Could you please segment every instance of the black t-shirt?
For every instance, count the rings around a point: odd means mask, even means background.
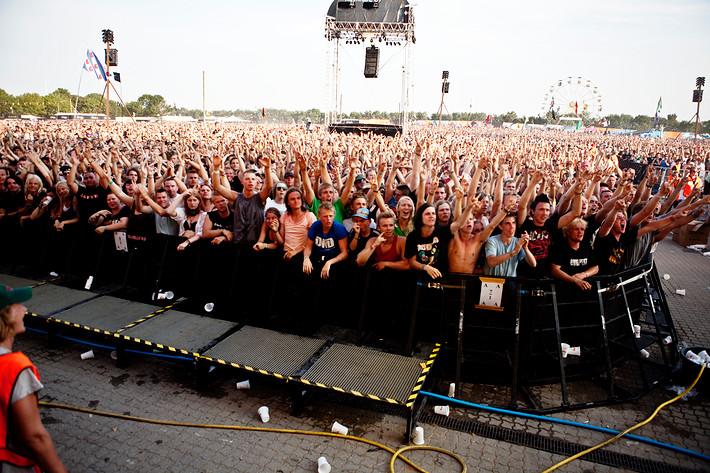
[[[366,245],[368,240],[372,237],[376,237],[381,233],[376,230],[371,229],[370,234],[366,237],[361,236],[358,238],[355,250],[350,250],[350,244],[355,236],[355,231],[351,230],[348,234],[348,260],[355,261],[359,253],[364,249]]]
[[[590,268],[596,266],[597,262],[591,246],[583,240],[577,250],[572,249],[568,244],[566,239],[555,244],[552,248],[550,254],[550,264],[560,265],[560,270],[571,276],[578,273],[586,271]]]
[[[422,264],[428,264],[438,269],[443,272],[446,271],[448,264],[448,244],[452,237],[450,226],[436,226],[431,235],[427,237],[423,237],[418,229],[413,231],[407,235],[405,247],[405,257],[410,258],[416,255],[416,261]]]
[[[618,272],[622,267],[622,262],[624,257],[624,253],[629,250],[631,246],[638,236],[638,228],[634,228],[622,233],[618,241],[611,232],[604,238],[596,237],[594,244],[594,253],[599,265],[599,274],[612,275]]]
[[[212,230],[220,230],[224,229],[229,231],[233,231],[234,216],[232,211],[230,209],[228,217],[220,217],[218,210],[215,209],[208,213],[208,216],[212,224]]]
[[[536,267],[532,268],[525,262],[521,262],[518,266],[517,275],[524,277],[545,277],[549,276],[549,254],[553,239],[557,231],[557,225],[559,221],[559,217],[555,218],[548,218],[544,224],[540,226],[536,225],[533,220],[529,218],[517,229],[516,234],[518,238],[526,231],[530,238],[528,247],[536,260]]]
[[[110,215],[104,219],[103,226],[111,225],[119,222],[121,218],[126,217],[130,219],[131,211],[127,206],[123,205],[117,214],[113,215]]]
[[[21,191],[13,195],[9,192],[5,192],[0,202],[0,208],[4,208],[7,214],[18,211],[21,208],[25,206],[26,202],[25,200],[24,193]]]
[[[77,212],[79,216],[79,224],[86,225],[89,218],[95,213],[99,211],[108,209],[106,198],[108,194],[107,190],[100,186],[97,186],[89,188],[80,186],[78,192],[76,193],[77,207]]]

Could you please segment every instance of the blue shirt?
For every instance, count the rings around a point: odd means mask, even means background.
[[[526,255],[525,251],[522,247],[517,256],[515,256],[492,268],[488,266],[487,257],[492,255],[497,256],[513,251],[518,238],[513,236],[510,245],[505,245],[502,240],[500,235],[496,235],[489,238],[486,243],[485,248],[486,260],[484,268],[484,274],[489,275],[503,277],[516,277],[518,262],[524,259]]]
[[[310,228],[308,234],[308,238],[313,241],[311,260],[315,262],[320,261],[325,262],[339,255],[340,251],[339,240],[346,239],[348,234],[344,226],[340,223],[334,221],[330,231],[326,234],[323,233],[323,225],[321,221],[316,221]]]

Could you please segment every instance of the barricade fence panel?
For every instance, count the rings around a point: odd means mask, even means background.
[[[359,330],[358,341],[368,336],[406,341],[405,350],[411,352],[417,341],[443,343],[440,368],[443,376],[459,376],[465,381],[529,386],[577,379],[608,378],[618,366],[630,361],[637,365],[642,379],[644,363],[654,361],[669,373],[677,364],[676,338],[670,317],[658,296],[663,292],[649,265],[615,275],[591,278],[596,286],[587,292],[553,279],[494,278],[478,275],[448,274],[439,282],[413,271],[362,269],[350,261],[334,265],[327,281],[319,277],[319,268],[310,275],[303,274],[301,257],[286,262],[279,251],[255,251],[249,246],[229,244],[213,245],[203,240],[179,252],[177,248],[181,238],[157,235],[139,243],[128,237],[127,251],[118,250],[112,234],[98,235],[83,227],[67,232],[45,231],[34,228],[11,237],[21,254],[37,254],[35,259],[16,258],[16,262],[44,274],[63,271],[78,277],[95,276],[95,285],[118,283],[137,289],[144,298],[155,302],[167,291],[194,301],[193,310],[205,312],[209,303],[214,309],[211,316],[286,332],[305,333],[307,329],[326,324]],[[670,335],[673,344],[667,347],[661,342]],[[634,326],[641,326],[642,336],[634,333]],[[643,350],[653,355],[646,359]]]

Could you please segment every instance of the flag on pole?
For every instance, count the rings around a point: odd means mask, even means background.
[[[264,119],[265,119],[265,109],[263,106],[262,110],[262,114],[261,118]]]
[[[576,130],[581,130],[582,126],[582,120],[579,120],[577,123]]]
[[[654,120],[654,123],[657,123],[659,120],[659,115],[662,108],[662,97],[659,97],[659,101],[658,102]]]
[[[91,50],[87,49],[87,58],[84,65],[84,69],[90,72],[94,72],[97,79],[106,81],[107,79],[106,74],[103,67],[101,63],[96,56]]]
[[[575,115],[578,115],[578,102],[575,102]]]
[[[120,73],[116,72],[114,72],[113,75],[114,81],[119,82],[121,82]]]

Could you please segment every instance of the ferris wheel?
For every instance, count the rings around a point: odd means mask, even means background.
[[[602,96],[597,87],[593,85],[591,81],[580,77],[569,77],[559,80],[549,86],[542,103],[541,108],[541,113],[544,117],[551,110],[554,120],[582,120],[581,114],[586,111],[589,115],[596,116],[600,116],[603,108]]]

